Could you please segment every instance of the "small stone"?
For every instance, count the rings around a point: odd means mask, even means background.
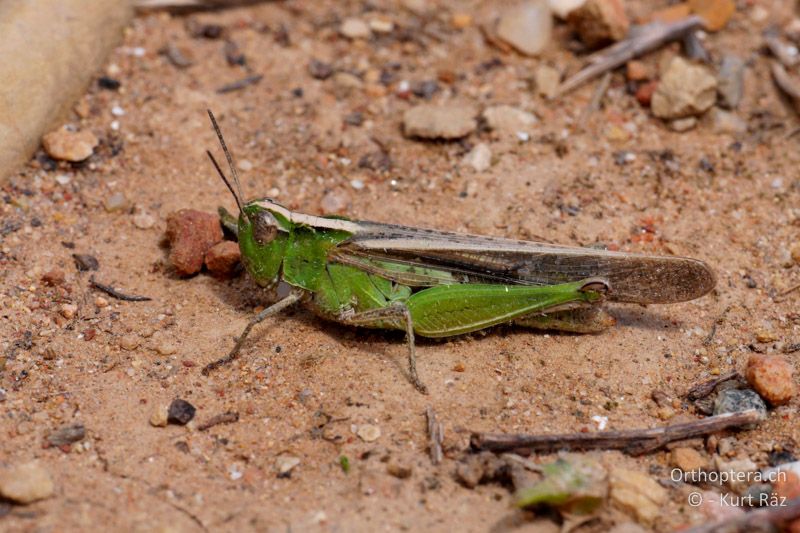
[[[103,308],[108,306],[109,305],[109,301],[105,298],[101,296],[98,296],[94,301],[95,306],[99,308]]]
[[[242,171],[245,172],[252,170],[254,166],[253,163],[246,159],[241,159],[237,161],[237,168]]]
[[[556,69],[548,65],[540,64],[534,71],[534,81],[537,93],[545,98],[552,99],[558,94],[561,78],[560,72]]]
[[[470,14],[461,12],[457,12],[452,15],[451,22],[453,28],[461,30],[467,28],[472,25],[473,19]]]
[[[58,160],[63,160],[73,162],[79,162],[84,160],[91,156],[95,147],[100,143],[97,138],[91,131],[85,130],[77,132],[70,131],[64,128],[60,128],[43,136],[42,141],[43,148],[51,158]]]
[[[325,193],[320,203],[320,207],[323,214],[327,215],[345,212],[349,207],[351,203],[351,195],[345,190],[340,188],[336,188]]]
[[[206,251],[224,238],[218,217],[209,213],[188,209],[184,209],[170,214],[167,218],[167,228],[166,233],[171,246],[170,261],[180,275],[191,275],[201,271]]]
[[[43,275],[41,279],[44,284],[51,286],[58,286],[62,285],[65,281],[65,273],[61,270],[57,268],[54,268]]]
[[[650,72],[645,63],[637,60],[630,60],[626,66],[626,76],[629,81],[642,81],[650,78]]]
[[[756,341],[760,343],[768,343],[775,342],[778,338],[775,333],[769,330],[763,329],[757,331],[755,335]]]
[[[795,263],[796,264],[800,265],[800,243],[796,243],[791,246],[790,251],[790,255],[792,259]]]
[[[51,497],[54,492],[54,483],[49,473],[36,461],[12,467],[0,471],[0,496],[7,499],[20,504],[28,504]]]
[[[761,413],[765,419],[767,411],[766,405],[762,399],[755,391],[748,389],[728,389],[720,391],[715,399],[713,413],[715,415],[745,411],[751,409],[755,409]]]
[[[130,206],[129,202],[124,193],[120,192],[116,192],[104,200],[104,207],[107,213],[118,212],[127,210]]]
[[[527,0],[506,9],[502,12],[496,30],[498,37],[524,55],[534,56],[540,52],[550,43],[553,23],[551,13],[546,0]]]
[[[168,415],[167,419],[169,423],[181,425],[185,425],[194,418],[196,408],[190,403],[181,399],[176,399],[171,402],[168,411]]]
[[[793,366],[781,355],[772,355],[754,354],[749,358],[746,370],[746,379],[757,393],[768,402],[773,405],[780,405],[788,403],[796,393],[796,386],[793,377]]]
[[[138,347],[140,343],[140,339],[138,335],[134,334],[128,334],[121,337],[119,343],[121,348],[127,351],[133,351]]]
[[[714,32],[718,31],[724,28],[736,9],[735,0],[688,0],[688,2],[691,12],[701,17],[704,21],[704,26],[706,30]]]
[[[749,484],[754,478],[753,474],[759,469],[753,461],[748,458],[734,460],[726,462],[719,456],[715,456],[715,468],[720,474],[720,479],[726,479],[730,489],[740,494],[747,489]]]
[[[680,57],[674,57],[662,75],[661,80],[652,97],[651,107],[655,116],[665,119],[671,119],[682,118],[703,113],[714,104],[716,97],[717,80],[704,66],[692,64]]]
[[[653,22],[660,22],[668,24],[673,23],[686,18],[691,14],[690,8],[688,4],[684,2],[678,3],[653,11],[650,17]]]
[[[774,477],[773,489],[776,495],[786,498],[787,501],[800,497],[800,476],[792,470],[782,470],[779,474]]]
[[[410,465],[401,464],[393,462],[389,462],[387,465],[387,473],[397,478],[402,479],[407,479],[411,477],[413,469]]]
[[[172,343],[168,341],[164,340],[157,343],[155,349],[160,355],[165,356],[171,355],[177,352],[177,347]]]
[[[335,88],[340,94],[345,96],[349,94],[353,91],[359,89],[363,86],[362,80],[357,76],[348,72],[339,71],[335,73],[332,80],[335,86]]]
[[[327,79],[333,75],[334,71],[333,66],[329,63],[324,62],[316,59],[312,59],[308,66],[309,73],[312,77],[316,79],[323,80]]]
[[[76,267],[80,271],[95,271],[99,269],[99,262],[94,256],[87,254],[72,254]]]
[[[383,18],[376,18],[369,21],[369,27],[374,33],[381,34],[387,34],[392,32],[394,28],[394,23],[390,20]]]
[[[530,130],[539,121],[533,114],[511,106],[503,105],[490,107],[485,109],[482,115],[488,126],[491,130],[512,134],[522,131]]]
[[[654,80],[643,84],[639,86],[635,93],[635,97],[639,103],[643,106],[647,107],[651,105],[652,97],[658,86],[658,81]]]
[[[583,42],[592,48],[624,39],[627,35],[630,24],[621,1],[617,0],[587,0],[582,6],[570,12],[567,18],[567,22],[578,34]]]
[[[672,130],[676,132],[685,132],[690,130],[694,128],[697,124],[698,120],[694,117],[685,117],[687,118],[677,119],[670,122],[669,125]]]
[[[371,35],[371,31],[366,22],[358,18],[350,17],[343,21],[339,29],[340,33],[344,36],[350,39],[368,39]]]
[[[157,427],[166,427],[168,423],[168,410],[167,406],[163,405],[157,405],[153,411],[149,420],[150,425]]]
[[[227,278],[232,276],[236,271],[241,259],[240,246],[236,242],[224,240],[211,247],[205,254],[205,264],[211,274],[219,278]]]
[[[708,113],[708,115],[715,133],[726,134],[740,134],[747,132],[747,123],[735,114],[731,112],[715,107]]]
[[[586,0],[548,0],[548,4],[551,11],[559,18],[563,20],[566,20],[569,13],[574,10],[582,6]]]
[[[291,477],[291,471],[301,463],[300,457],[284,454],[277,457],[275,463],[275,468],[278,474],[278,477]]]
[[[743,89],[745,62],[737,56],[731,55],[725,55],[722,60],[719,72],[717,77],[718,83],[717,91],[719,98],[719,104],[723,107],[730,109],[736,109],[741,101],[743,96]]]
[[[648,476],[637,471],[615,468],[609,473],[610,489],[610,500],[627,512],[634,514],[639,522],[649,525],[654,523],[660,515],[661,507],[666,503],[668,498],[666,490]]]
[[[489,169],[491,165],[492,153],[491,149],[487,143],[480,143],[473,147],[471,151],[464,156],[463,163],[464,165],[472,167],[476,172],[483,172]]]
[[[85,438],[86,433],[85,428],[82,424],[75,424],[64,426],[50,433],[46,438],[46,443],[50,446],[55,446],[55,447],[67,445],[77,442]]]
[[[134,226],[138,228],[143,230],[152,228],[155,224],[156,220],[153,216],[146,212],[141,212],[134,215],[133,220]]]
[[[672,450],[670,460],[671,464],[682,471],[691,475],[695,475],[700,472],[708,469],[708,462],[696,449],[685,447],[679,447]]]
[[[68,303],[60,305],[59,312],[64,318],[68,319],[72,319],[76,315],[77,311],[77,305]]]
[[[425,139],[456,139],[464,137],[476,129],[475,111],[472,107],[453,104],[440,105],[428,104],[421,104],[405,111],[403,119],[404,133],[407,137],[417,137]]]
[[[379,427],[371,424],[365,424],[358,427],[357,434],[359,438],[366,442],[373,442],[377,440],[381,435],[381,431]]]

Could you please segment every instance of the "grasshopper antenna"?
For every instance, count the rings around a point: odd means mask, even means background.
[[[240,211],[242,211],[242,198],[243,198],[241,186],[237,171],[234,165],[232,156],[226,144],[220,128],[211,110],[207,109],[208,114],[212,124],[227,160],[231,172],[233,177],[233,181],[236,187],[236,193],[230,183],[226,178],[219,165],[209,151],[207,152],[217,171],[235,198]]]

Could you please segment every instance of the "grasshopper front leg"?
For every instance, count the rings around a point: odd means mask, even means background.
[[[422,382],[417,373],[416,362],[414,328],[412,316],[405,304],[398,302],[385,307],[353,314],[342,314],[337,319],[350,325],[366,327],[384,327],[388,323],[399,329],[404,329],[407,337],[409,369],[409,376],[414,386],[423,394],[428,394],[427,386]]]
[[[253,327],[265,319],[278,313],[300,300],[302,293],[296,292],[292,292],[284,298],[259,313],[250,320],[238,338],[235,345],[229,354],[205,366],[202,371],[202,374],[207,376],[210,372],[235,360],[238,356],[243,344]]]

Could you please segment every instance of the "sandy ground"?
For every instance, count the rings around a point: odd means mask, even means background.
[[[787,344],[800,341],[799,295],[778,296],[800,280],[800,267],[784,265],[800,224],[797,137],[788,137],[798,120],[773,87],[757,36],[769,23],[788,21],[789,3],[755,3],[769,11],[768,19],[754,22],[750,3],[736,14],[728,29],[705,39],[713,58],[733,50],[748,61],[744,100],[738,112],[750,129],[738,138],[713,132],[705,121],[689,133],[673,133],[628,94],[623,73],[615,73],[601,109],[589,117],[582,131],[576,124],[596,84],[549,103],[530,90],[529,79],[538,61],[489,46],[475,25],[455,30],[450,23],[453,12],[471,13],[479,23],[488,7],[467,2],[433,4],[422,18],[390,2],[285,2],[175,18],[163,13],[138,17],[106,68],[122,84],[118,92],[91,87],[71,123],[94,132],[102,142],[87,163],[54,165],[41,156],[3,187],[2,286],[0,464],[7,466],[38,459],[55,480],[55,496],[27,507],[3,507],[3,531],[153,530],[507,530],[522,522],[532,532],[554,528],[512,509],[509,490],[496,484],[464,489],[454,478],[455,461],[467,446],[469,431],[564,432],[596,429],[595,415],[606,416],[611,430],[664,424],[650,395],[657,389],[678,400],[693,383],[744,365],[752,349],[771,351],[774,343],[757,343],[759,331]],[[423,397],[406,380],[403,335],[342,328],[298,309],[261,325],[236,364],[203,378],[200,367],[225,353],[256,307],[269,303],[246,276],[222,282],[204,274],[182,280],[170,270],[163,241],[166,214],[187,207],[210,211],[234,204],[202,152],[217,145],[204,111],[213,108],[242,167],[247,195],[271,195],[288,207],[315,214],[333,209],[350,217],[576,245],[609,244],[624,250],[692,256],[707,261],[719,276],[716,290],[698,301],[663,307],[616,307],[617,326],[599,335],[551,335],[509,328],[443,342],[419,341],[419,369],[431,392]],[[397,98],[396,83],[441,79],[434,102],[456,99],[481,107],[501,103],[532,111],[540,118],[529,142],[480,129],[461,142],[422,142],[402,137],[402,112],[422,98]],[[773,413],[757,430],[737,433],[737,450],[762,463],[776,445],[790,447],[800,438],[795,401]],[[159,429],[147,423],[153,410],[179,397],[196,405],[198,422],[227,411],[239,412],[240,421],[203,431],[174,425]],[[405,30],[357,43],[336,35],[339,22],[347,15],[369,16],[383,14]],[[97,292],[74,266],[72,253],[92,253],[101,263],[95,279],[153,298],[148,302],[121,302]],[[368,79],[383,68],[395,76],[385,95],[376,83],[313,79],[306,68],[313,57]],[[658,452],[637,459],[611,452],[595,454],[601,462],[647,472],[656,480],[668,477],[668,453]],[[247,68],[226,63],[223,39],[193,38],[187,23],[218,23],[246,56]],[[674,487],[656,529],[664,531],[700,519],[686,504],[685,491]],[[579,67],[566,27],[557,26],[552,45],[540,59],[564,71]],[[425,407],[432,407],[445,425],[445,462],[433,467],[427,453]],[[87,437],[66,451],[42,446],[49,431],[74,422],[86,425]],[[495,163],[481,174],[462,164],[463,153],[476,142],[489,142]],[[583,531],[601,531],[632,518],[608,507]],[[360,158],[380,151],[383,145],[391,156],[391,170],[360,169]],[[195,62],[180,70],[158,52],[170,41]],[[261,82],[223,95],[215,89],[251,74],[263,74]],[[301,461],[286,479],[275,476],[276,458],[293,455]],[[55,268],[67,273],[63,287],[46,286],[40,278]],[[131,209],[108,212],[103,205],[116,193],[123,193]],[[651,69],[680,49],[674,44],[644,59]],[[366,443],[354,432],[366,423],[380,427],[378,440]],[[157,219],[150,229],[136,228],[133,214],[144,211]],[[69,302],[79,305],[75,319],[61,318],[58,307]],[[389,475],[388,464],[411,467],[408,480]],[[357,111],[365,118],[361,126],[346,124],[343,118]],[[695,417],[689,404],[677,402],[676,416]],[[636,158],[620,166],[613,154],[629,150]],[[119,347],[126,335],[140,343],[133,351]],[[647,13],[648,6],[635,4],[631,14]],[[342,455],[351,461],[347,474],[339,465]],[[111,301],[105,308],[95,305],[98,295]]]

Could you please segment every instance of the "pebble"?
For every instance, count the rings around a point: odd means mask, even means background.
[[[156,220],[153,216],[148,213],[143,211],[136,214],[133,218],[133,223],[136,228],[145,230],[152,228],[155,224]]]
[[[175,399],[170,404],[167,417],[168,422],[173,424],[184,425],[193,419],[197,409],[190,403],[181,399]]]
[[[72,256],[78,271],[95,271],[99,269],[99,261],[93,256],[89,254],[73,254]]]
[[[747,458],[732,460],[726,462],[721,456],[715,456],[715,469],[722,474],[724,473],[729,488],[734,491],[741,494],[748,487],[750,482],[755,478],[754,474],[758,469],[757,465],[751,460]]]
[[[359,438],[366,442],[373,442],[377,440],[381,435],[381,431],[379,427],[371,424],[365,424],[358,427],[357,434]]]
[[[44,135],[42,139],[42,144],[46,153],[53,159],[74,162],[79,162],[85,160],[93,154],[94,149],[99,143],[98,139],[91,131],[83,130],[76,132],[70,131],[64,128],[60,128]]]
[[[275,468],[278,474],[278,477],[290,477],[292,470],[299,465],[301,461],[300,458],[290,455],[284,454],[277,457],[275,463]]]
[[[383,18],[378,18],[370,20],[369,25],[369,29],[376,33],[381,34],[386,34],[392,32],[394,28],[393,22],[387,19]]]
[[[451,19],[451,23],[454,28],[460,30],[467,28],[472,25],[473,21],[472,15],[468,13],[461,12],[457,12],[452,15]]]
[[[487,143],[479,143],[472,148],[464,157],[463,162],[464,165],[472,167],[477,172],[483,172],[487,170],[491,167],[492,153],[491,149]]]
[[[716,97],[717,80],[705,67],[691,63],[680,57],[674,57],[662,75],[661,80],[652,97],[651,106],[654,115],[660,118],[669,119],[683,118],[703,113],[714,104]]]
[[[610,500],[624,510],[635,515],[638,521],[647,524],[652,524],[659,517],[662,506],[667,503],[667,491],[648,476],[637,471],[615,468],[609,472],[610,490]]]
[[[550,43],[553,24],[551,12],[546,0],[527,0],[506,9],[501,13],[496,31],[499,38],[524,55],[534,56],[540,52]]]
[[[121,348],[127,351],[132,351],[139,347],[140,339],[138,335],[134,334],[128,334],[121,337],[119,343]]]
[[[747,132],[747,123],[735,114],[729,111],[726,111],[714,106],[708,114],[710,120],[712,124],[712,128],[715,133],[724,134],[740,134]]]
[[[650,73],[646,64],[641,61],[635,60],[627,62],[626,69],[626,76],[629,81],[642,81],[650,78]]]
[[[488,126],[492,130],[513,134],[522,131],[528,130],[539,121],[533,114],[511,106],[503,105],[490,107],[485,109],[482,115]]]
[[[800,265],[800,243],[796,243],[791,246],[790,251],[790,256],[794,262],[796,264]]]
[[[0,471],[0,496],[7,499],[20,504],[27,504],[52,497],[54,490],[54,484],[49,472],[42,467],[37,461],[34,461],[14,466]]]
[[[678,447],[671,450],[670,462],[674,467],[678,468],[682,471],[694,474],[708,469],[708,462],[696,449],[685,447]]]
[[[421,104],[406,110],[403,117],[404,133],[407,137],[416,137],[426,139],[459,139],[473,132],[477,126],[474,109],[470,106],[454,104],[437,105],[433,104]]]
[[[351,17],[344,20],[340,26],[339,30],[342,35],[350,39],[366,39],[370,37],[371,31],[367,23],[358,18]]]
[[[560,19],[565,20],[570,12],[582,6],[586,0],[548,0],[548,4],[551,11]]]
[[[780,474],[774,476],[775,481],[773,484],[773,488],[776,494],[781,497],[785,497],[787,500],[791,500],[800,497],[800,476],[795,472],[790,470],[786,471],[782,470]]]
[[[407,479],[411,477],[413,470],[410,465],[401,464],[394,462],[389,462],[387,465],[387,473],[399,479]]]
[[[62,446],[74,443],[84,439],[86,434],[85,427],[81,424],[70,425],[64,426],[52,432],[46,437],[46,441],[49,446]]]
[[[350,195],[345,189],[337,188],[326,192],[320,202],[320,207],[323,214],[327,215],[341,213],[345,211],[349,208],[351,201]]]
[[[41,279],[44,284],[51,286],[58,286],[62,285],[65,281],[65,273],[61,270],[57,268],[54,268],[43,275]]]
[[[780,405],[788,403],[796,393],[796,387],[793,377],[793,367],[783,355],[772,355],[754,354],[749,357],[745,374],[748,382],[759,395],[772,405]]]
[[[643,84],[639,86],[635,93],[635,97],[639,103],[643,106],[647,107],[651,105],[652,97],[654,93],[658,86],[658,81],[654,80]]]
[[[170,261],[180,275],[191,275],[201,271],[206,251],[224,238],[218,217],[212,214],[190,209],[184,209],[170,214],[167,218],[167,227],[166,234],[171,246]]]
[[[321,61],[316,59],[312,59],[309,63],[308,67],[309,73],[312,77],[316,79],[323,80],[327,79],[333,75],[334,71],[333,66],[329,63]]]
[[[101,296],[98,296],[94,301],[95,306],[99,308],[104,308],[108,306],[109,305],[109,301],[105,298]]]
[[[76,315],[77,311],[77,305],[68,303],[60,305],[59,312],[64,318],[68,319],[72,319]]]
[[[688,2],[691,12],[699,16],[704,19],[704,28],[709,31],[715,32],[724,28],[736,9],[735,0],[688,0]]]
[[[561,75],[559,71],[553,67],[543,64],[539,64],[534,71],[534,81],[537,93],[545,98],[552,99],[558,94],[559,86],[560,88]]]
[[[717,90],[719,98],[719,105],[729,109],[736,109],[741,101],[743,96],[743,85],[745,64],[743,60],[736,56],[732,55],[725,55],[722,59],[719,72],[717,76],[718,84]]]
[[[163,405],[157,405],[153,411],[149,420],[150,425],[157,427],[166,427],[168,422],[168,410],[167,406]]]
[[[168,341],[161,341],[156,344],[155,348],[158,353],[163,356],[171,355],[177,352],[177,347],[172,343]]]
[[[698,121],[695,117],[685,117],[687,118],[677,119],[670,122],[669,125],[672,130],[676,132],[684,132],[688,131],[692,129],[697,125]]]
[[[582,41],[590,47],[594,48],[608,43],[623,40],[627,35],[630,24],[621,0],[587,0],[582,6],[570,12],[567,18],[567,22],[580,37]]]
[[[253,163],[246,159],[241,159],[237,161],[237,168],[242,171],[245,172],[252,170],[254,167]]]
[[[761,413],[764,418],[766,418],[767,410],[766,405],[762,399],[755,391],[748,389],[727,389],[719,392],[715,400],[713,412],[714,415],[744,411],[750,409],[755,409]]]
[[[224,240],[211,247],[205,254],[205,264],[211,274],[219,278],[227,278],[232,276],[236,271],[241,259],[241,252],[237,242]]]
[[[125,195],[121,192],[116,192],[104,200],[104,209],[109,213],[113,212],[117,212],[124,211],[128,209],[130,205],[128,200]]]

